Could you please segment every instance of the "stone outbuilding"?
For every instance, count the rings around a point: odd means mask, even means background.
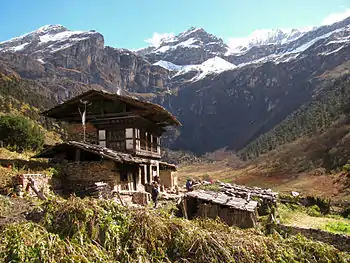
[[[207,191],[201,190],[197,190],[186,193],[180,205],[182,209],[184,216],[190,219],[198,217],[203,218],[209,218],[213,219],[220,218],[224,222],[230,226],[234,225],[243,228],[251,228],[256,226],[257,222],[257,201],[242,199],[244,198],[232,197],[220,192]]]

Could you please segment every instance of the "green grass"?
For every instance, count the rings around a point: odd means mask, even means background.
[[[319,210],[313,206],[307,208],[294,204],[289,204],[287,205],[283,204],[279,204],[278,211],[281,223],[288,225],[310,228],[320,229],[335,233],[338,233],[350,235],[350,220],[339,215],[325,215],[320,214]]]
[[[350,219],[348,223],[344,222],[332,222],[328,223],[324,226],[324,230],[334,233],[350,235]]]

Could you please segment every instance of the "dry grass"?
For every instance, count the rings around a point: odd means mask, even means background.
[[[195,262],[289,262],[348,262],[349,254],[343,253],[331,246],[322,243],[309,240],[301,236],[294,236],[285,239],[278,235],[267,236],[256,230],[243,230],[231,227],[214,220],[195,220],[191,221],[173,217],[169,214],[159,213],[161,211],[141,210],[129,210],[108,201],[89,199],[70,198],[69,201],[54,199],[43,206],[45,213],[40,224],[25,223],[8,225],[1,233],[0,242],[0,260],[7,262],[180,262],[186,263]]]

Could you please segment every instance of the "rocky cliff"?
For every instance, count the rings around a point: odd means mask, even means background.
[[[252,140],[276,125],[293,111],[312,98],[320,88],[320,84],[325,81],[323,77],[328,71],[340,66],[350,59],[350,18],[335,24],[287,34],[276,31],[274,36],[269,35],[266,41],[255,41],[232,51],[220,38],[208,33],[204,29],[192,28],[172,38],[165,39],[158,47],[149,47],[135,52],[105,46],[103,36],[96,31],[71,31],[61,25],[46,26],[25,35],[0,43],[0,65],[5,69],[14,71],[22,77],[36,81],[43,87],[41,92],[56,102],[61,101],[90,88],[105,89],[114,92],[118,89],[161,104],[175,114],[183,122],[181,130],[170,133],[166,142],[167,146],[178,149],[185,149],[201,153],[228,146],[234,149],[240,149]]]

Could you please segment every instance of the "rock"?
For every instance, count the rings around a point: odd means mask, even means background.
[[[298,192],[292,191],[291,193],[293,197],[296,197],[300,195]]]

